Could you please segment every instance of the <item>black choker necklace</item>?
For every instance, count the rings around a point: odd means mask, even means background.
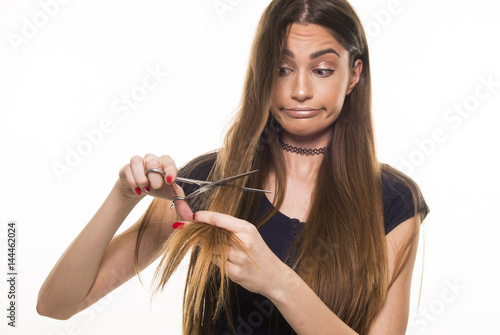
[[[327,147],[318,148],[310,149],[311,148],[306,149],[293,146],[287,144],[283,142],[281,138],[279,138],[279,142],[282,149],[285,150],[289,152],[306,155],[316,155],[325,154],[326,152]]]

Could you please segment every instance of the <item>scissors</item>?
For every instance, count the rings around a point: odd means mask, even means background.
[[[176,180],[184,183],[195,184],[199,186],[199,188],[193,192],[186,196],[176,196],[172,198],[172,202],[169,208],[171,209],[173,207],[176,200],[186,200],[194,197],[210,190],[215,189],[222,186],[226,186],[230,182],[235,180],[249,175],[257,172],[260,170],[252,170],[254,171],[247,172],[223,179],[217,181],[211,182],[199,180],[180,177],[177,177]],[[165,181],[165,172],[160,169],[152,168],[154,169],[147,169],[145,172],[146,177],[150,173],[160,173]],[[250,191],[268,193],[274,193],[270,191],[259,189],[244,187],[243,188],[244,191]]]

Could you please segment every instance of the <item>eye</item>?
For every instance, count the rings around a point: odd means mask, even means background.
[[[334,71],[334,69],[314,69],[313,72],[320,77],[327,77],[331,75]]]
[[[292,70],[293,69],[282,67],[280,67],[277,69],[279,76],[285,76],[289,74]]]

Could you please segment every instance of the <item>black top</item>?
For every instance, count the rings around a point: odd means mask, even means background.
[[[269,335],[269,317],[275,308],[266,297],[249,291],[238,285],[238,298],[240,303],[241,315],[233,313],[234,318],[233,322],[238,334]],[[402,222],[414,216],[414,207],[411,189],[390,173],[383,172],[382,177],[383,191],[383,205],[385,233],[387,234]],[[297,219],[289,217],[280,212],[278,212],[258,230],[263,239],[271,250],[284,262],[289,251],[297,237],[304,223]],[[179,171],[179,176],[201,180],[206,180],[214,164],[214,159],[198,164],[197,158]],[[262,218],[273,206],[265,195],[263,197],[257,213],[257,218]],[[189,184],[181,184],[186,195],[193,192],[198,186]],[[221,325],[221,330],[216,334],[225,335],[232,335],[226,325]],[[290,334],[290,326],[277,332],[273,330],[272,334]],[[422,203],[419,211],[428,211],[427,205]]]

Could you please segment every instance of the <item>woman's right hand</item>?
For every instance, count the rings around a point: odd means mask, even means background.
[[[151,154],[146,154],[143,158],[139,156],[132,157],[129,163],[125,165],[120,169],[119,176],[119,182],[122,193],[125,197],[130,198],[142,197],[148,194],[152,196],[169,200],[176,196],[185,196],[182,188],[175,183],[177,176],[177,168],[174,162],[170,156],[164,155],[159,157]],[[182,220],[192,220],[193,213],[186,201],[177,200],[175,203],[175,209]],[[162,170],[165,174],[165,180],[160,173],[149,173],[146,177],[145,170],[154,168]]]

